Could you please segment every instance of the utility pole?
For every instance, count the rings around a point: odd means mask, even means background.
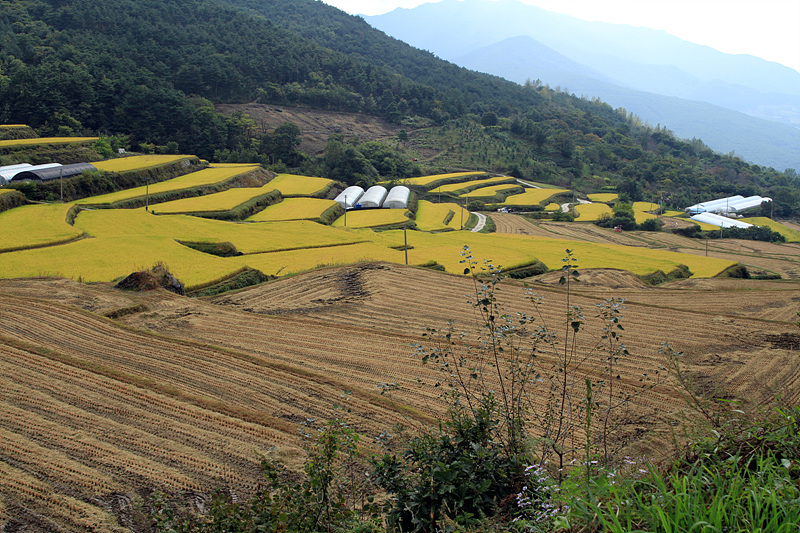
[[[148,176],[146,184],[146,212],[150,211],[149,210],[149,176]]]
[[[405,260],[405,264],[407,267],[408,263],[408,254],[407,233],[407,227],[408,226],[404,225],[404,242]]]
[[[61,201],[63,204],[63,166],[60,170],[60,193]]]
[[[346,219],[347,211],[347,197],[345,194],[344,199],[344,207],[345,211],[344,216],[344,225],[346,228],[347,223]]]

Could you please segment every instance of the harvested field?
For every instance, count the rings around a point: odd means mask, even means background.
[[[111,505],[118,501],[141,502],[139,494],[154,489],[191,496],[223,486],[241,495],[253,491],[259,479],[259,453],[269,453],[296,469],[303,456],[296,428],[309,417],[325,420],[344,390],[350,390],[351,421],[368,448],[376,435],[399,423],[415,429],[433,423],[444,410],[435,388],[418,385],[417,376],[427,383],[436,377],[435,369],[414,360],[409,343],[421,342],[425,326],[442,327],[452,318],[460,329],[474,330],[477,318],[465,298],[474,290],[469,278],[385,263],[371,263],[314,271],[209,299],[192,299],[161,291],[124,293],[103,285],[87,285],[64,279],[0,280],[0,437],[4,443],[0,457],[0,511],[37,530],[122,531],[134,505]],[[736,293],[755,307],[743,280],[686,280],[663,290],[637,286],[623,273],[596,273],[595,281],[623,280],[616,294],[628,297],[624,338],[632,355],[620,364],[621,386],[635,391],[640,373],[660,365],[659,344],[666,340],[685,353],[684,366],[689,372],[728,395],[757,404],[771,402],[779,390],[786,402],[800,401],[800,370],[792,361],[796,327],[782,319],[799,299],[797,286],[783,282],[758,282],[754,287],[769,294],[755,317],[719,313],[714,306],[679,307],[694,298],[717,303]],[[671,424],[684,417],[679,393],[666,382],[636,398],[630,424],[626,429],[628,451],[664,454],[671,438]],[[579,350],[589,353],[598,337],[593,305],[612,294],[595,284],[574,289],[570,302],[586,309],[587,331],[579,340]],[[537,284],[534,290],[545,298],[537,322],[555,327],[562,323],[566,296],[559,285]],[[501,282],[498,295],[509,311],[534,311],[519,282]],[[381,382],[398,385],[389,395],[380,395]],[[548,366],[550,356],[542,353],[541,365]],[[118,322],[100,315],[119,316]],[[597,369],[586,368],[597,379]]]

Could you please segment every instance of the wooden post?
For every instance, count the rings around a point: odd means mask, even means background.
[[[60,170],[60,193],[61,201],[63,204],[63,166]]]

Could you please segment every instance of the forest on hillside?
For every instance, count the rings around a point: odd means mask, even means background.
[[[314,0],[7,0],[0,9],[0,123],[26,123],[43,135],[84,135],[121,136],[133,150],[167,150],[196,154],[209,160],[256,161],[366,184],[381,178],[399,178],[431,169],[410,165],[409,142],[368,144],[366,139],[333,138],[323,157],[309,156],[296,152],[298,131],[289,124],[281,131],[260,132],[251,118],[240,113],[224,116],[213,104],[255,102],[370,114],[404,127],[412,139],[420,139],[447,153],[450,167],[481,168],[574,187],[587,192],[604,188],[621,190],[635,200],[666,194],[675,203],[688,205],[715,195],[758,194],[775,198],[775,216],[800,215],[800,178],[794,169],[781,172],[710,151],[701,140],[678,140],[667,128],[649,126],[623,110],[531,82],[522,86],[492,76],[468,71],[386,36],[361,20]]]

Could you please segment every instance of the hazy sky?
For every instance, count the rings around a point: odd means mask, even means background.
[[[549,11],[562,13],[586,20],[625,24],[662,30],[687,41],[710,46],[722,52],[737,54],[748,54],[783,64],[800,72],[800,0],[520,0],[525,3],[538,6]],[[426,0],[322,0],[351,14],[375,15],[386,13],[398,7],[411,8],[426,2]]]

